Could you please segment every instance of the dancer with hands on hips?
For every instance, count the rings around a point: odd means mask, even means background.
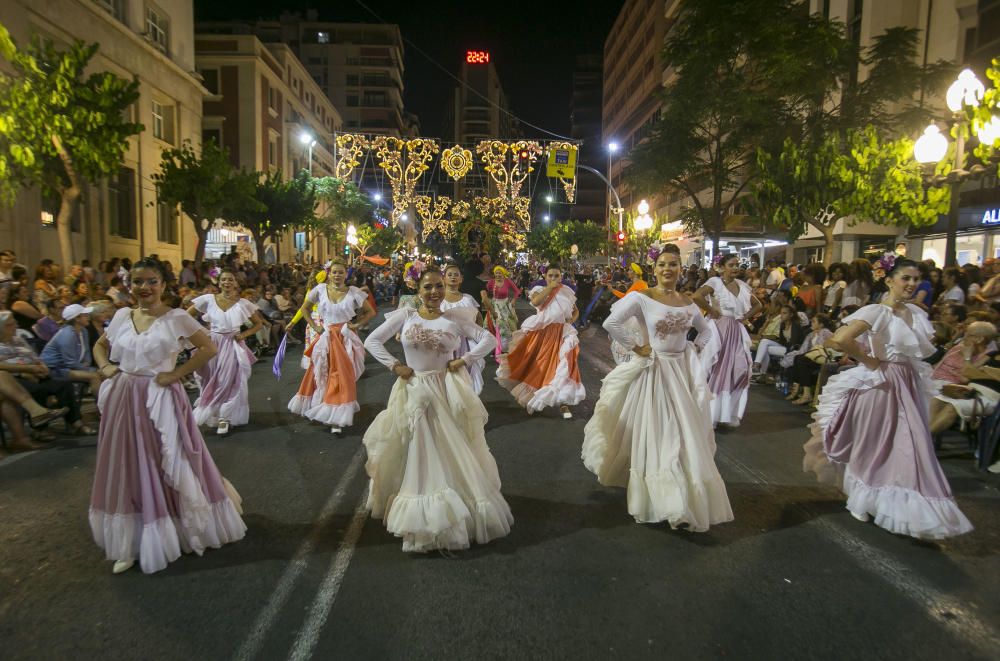
[[[586,467],[597,476],[601,484],[626,488],[628,512],[640,523],[668,522],[672,528],[684,527],[692,531],[707,531],[710,526],[734,519],[726,489],[714,461],[716,447],[709,404],[712,397],[706,375],[717,356],[720,342],[714,324],[704,318],[696,304],[675,289],[681,270],[679,248],[668,243],[655,261],[656,286],[640,291],[633,291],[614,304],[604,326],[610,336],[635,354],[631,360],[621,363],[605,377],[593,416],[586,425],[582,456]],[[639,342],[626,322],[636,319],[640,325]],[[687,333],[692,326],[699,332],[695,344],[687,341]]]
[[[416,286],[422,305],[417,309],[406,307],[393,312],[367,338],[364,348],[399,377],[392,389],[386,409],[377,416],[362,439],[368,455],[366,469],[371,479],[368,504],[374,518],[383,520],[388,531],[403,539],[404,552],[466,549],[473,540],[481,544],[508,534],[514,519],[502,495],[497,465],[485,441],[486,409],[471,387],[466,366],[484,359],[495,346],[495,338],[475,322],[476,311],[468,307],[441,311],[445,289],[440,272],[428,268],[421,274]],[[399,334],[406,362],[395,359],[384,344]],[[463,337],[472,345],[460,358],[452,358]]]

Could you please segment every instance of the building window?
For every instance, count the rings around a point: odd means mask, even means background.
[[[219,73],[219,69],[205,69],[200,71],[200,73],[203,79],[203,85],[212,95],[220,95]]]
[[[136,238],[137,220],[135,210],[135,171],[123,166],[117,176],[109,178],[108,185],[109,233],[115,236],[132,239]]]
[[[125,22],[125,17],[124,0],[94,0],[96,4],[97,4],[121,22]]]
[[[277,113],[280,106],[280,96],[278,91],[275,87],[268,85],[268,105],[269,109]]]
[[[168,20],[164,12],[155,6],[147,5],[146,12],[146,36],[154,45],[164,53],[168,52],[169,36]]]
[[[222,146],[222,128],[204,128],[202,132],[202,144],[204,145],[214,141],[217,146]]]
[[[330,36],[329,32],[325,31],[319,31],[317,34],[317,42],[323,44],[330,43]]]
[[[176,207],[163,202],[157,202],[157,238],[159,242],[170,244],[178,244],[178,215]]]
[[[273,169],[277,169],[280,168],[279,159],[279,151],[278,134],[272,131],[269,133],[268,146],[268,166]]]
[[[170,144],[174,144],[174,106],[154,100],[152,102],[152,125],[154,137]]]
[[[346,99],[346,103],[348,107],[357,107],[359,104],[359,97],[356,95],[348,95]]]

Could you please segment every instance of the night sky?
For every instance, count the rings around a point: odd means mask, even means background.
[[[549,0],[494,2],[446,2],[439,0],[406,3],[399,0],[361,0],[387,22],[399,24],[403,36],[456,75],[467,49],[489,50],[514,115],[556,133],[568,135],[570,100],[574,55],[602,52],[604,40],[623,2],[618,0],[601,0],[597,2],[553,2]],[[274,18],[284,10],[295,11],[318,8],[320,20],[352,22],[379,22],[355,0],[336,0],[320,4],[313,0],[247,0],[237,3],[221,3],[214,0],[194,0],[198,19]],[[411,46],[405,43],[405,106],[420,117],[422,133],[430,138],[440,134],[442,112],[455,82]],[[529,127],[523,127],[528,137],[544,137]]]

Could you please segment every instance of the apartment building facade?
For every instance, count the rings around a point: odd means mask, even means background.
[[[334,134],[343,128],[343,120],[338,110],[288,45],[281,43],[263,43],[254,35],[197,34],[195,38],[196,66],[209,94],[204,101],[202,138],[214,140],[227,149],[234,166],[248,171],[281,173],[286,181],[302,170],[309,170],[315,178],[334,174]],[[275,245],[267,245],[265,255],[255,256],[258,261],[274,262],[294,259],[326,259],[331,251],[325,240],[319,240],[304,231],[287,232]],[[208,257],[237,247],[245,250],[253,245],[248,233],[237,228],[218,228],[209,233]]]
[[[27,44],[33,34],[40,34],[58,45],[68,45],[77,39],[101,45],[90,66],[139,82],[139,98],[131,110],[132,118],[146,126],[144,131],[130,140],[120,172],[104,181],[88,183],[71,223],[74,254],[96,266],[97,261],[116,256],[134,258],[154,253],[177,264],[194,253],[196,238],[190,221],[168,205],[158,204],[151,177],[159,168],[162,150],[177,147],[187,141],[200,145],[202,100],[205,91],[195,70],[192,1],[186,0],[48,0],[42,2],[10,0],[0,4],[0,23],[6,26],[19,45]],[[54,219],[59,207],[57,199],[44,199],[35,191],[24,191],[12,207],[0,207],[0,245],[15,251],[20,262],[32,267],[44,258],[59,259],[60,254]]]
[[[602,76],[603,58],[599,53],[576,56],[574,67],[570,111],[571,128],[569,136],[580,143],[578,158],[580,163],[602,172],[606,170],[606,155],[602,145],[602,95],[603,83]],[[579,170],[577,174],[574,204],[567,208],[566,216],[571,219],[593,221],[601,224],[605,218],[608,192],[607,187],[601,180],[591,173]]]
[[[284,12],[277,20],[210,22],[199,23],[197,27],[200,34],[256,35],[263,44],[282,43],[287,45],[305,67],[311,77],[342,115],[344,132],[390,135],[400,137],[410,134],[418,124],[405,110],[403,105],[404,75],[404,45],[398,26],[389,24],[340,23],[319,21],[314,10],[304,15]]]

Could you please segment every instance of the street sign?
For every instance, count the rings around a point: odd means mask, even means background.
[[[577,147],[567,148],[563,148],[550,148],[549,150],[546,173],[548,177],[567,179],[574,179],[576,171]]]

